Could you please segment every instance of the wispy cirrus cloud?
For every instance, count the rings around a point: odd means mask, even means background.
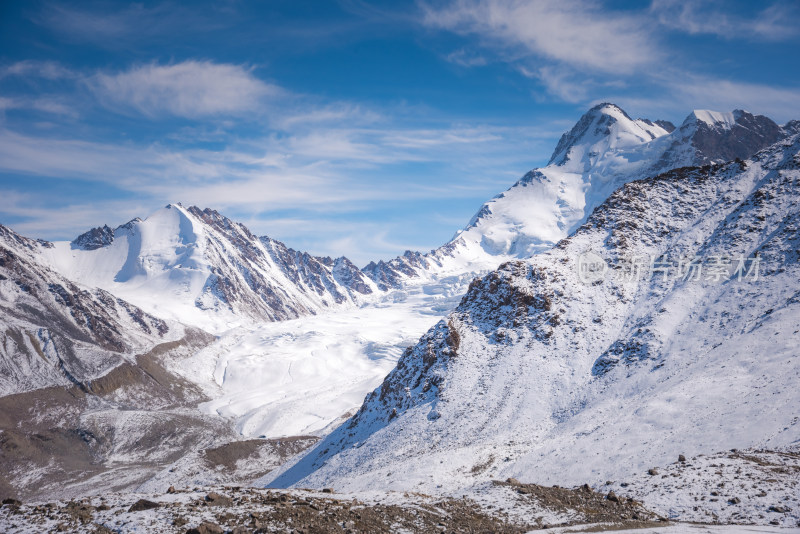
[[[422,4],[423,17],[422,22],[429,27],[448,30],[464,35],[478,36],[488,45],[513,58],[523,57],[532,54],[545,59],[564,63],[577,68],[585,68],[605,72],[630,72],[655,60],[660,54],[640,16],[627,13],[605,10],[596,2],[585,0],[454,0],[444,3]]]
[[[42,78],[49,80],[69,79],[77,77],[79,75],[72,70],[55,61],[23,60],[0,67],[0,79],[11,76]]]
[[[691,35],[712,35],[722,40],[777,41],[796,39],[800,34],[800,7],[786,2],[776,2],[766,5],[736,5],[720,0],[652,0],[648,7],[616,11],[599,0],[445,0],[421,4],[421,23],[428,27],[478,39],[484,51],[536,83],[531,92],[536,99],[588,105],[600,101],[611,100],[648,114],[662,112],[674,117],[699,107],[723,110],[742,108],[769,115],[779,121],[799,116],[800,88],[766,83],[751,76],[745,79],[727,79],[724,71],[714,75],[690,70],[674,51],[674,44],[657,30],[665,28]]]
[[[98,102],[109,110],[124,114],[139,114],[151,119],[178,117],[197,119],[228,115],[262,115],[270,103],[281,97],[288,97],[290,93],[278,86],[258,78],[253,72],[254,68],[241,65],[200,60],[189,60],[167,64],[152,63],[136,65],[124,70],[114,71],[105,70],[93,71],[71,69],[53,61],[44,62],[25,60],[0,67],[0,79],[14,77],[28,83],[39,95],[35,98],[24,95],[3,98],[2,105],[5,109],[32,109],[60,114],[74,114],[77,103],[87,104],[84,97],[91,97],[91,102]],[[44,93],[37,80],[53,81],[48,87],[52,94]],[[74,102],[72,107],[68,103],[71,98]]]
[[[514,128],[479,125],[446,125],[422,129],[400,128],[389,118],[371,127],[349,129],[333,125],[277,135],[269,132],[260,137],[237,139],[229,136],[221,149],[106,141],[92,141],[19,133],[0,127],[0,171],[34,188],[36,183],[49,184],[36,194],[28,194],[13,205],[0,206],[0,215],[17,230],[52,239],[71,238],[93,225],[120,222],[120,218],[145,215],[158,206],[170,201],[216,208],[233,217],[260,214],[251,222],[253,231],[283,239],[295,246],[306,244],[316,252],[334,252],[328,245],[335,241],[355,253],[355,259],[371,259],[399,244],[365,238],[372,233],[365,224],[353,222],[348,236],[336,235],[328,221],[337,214],[370,212],[388,207],[398,210],[416,203],[490,197],[510,184],[536,159],[546,158],[552,140],[560,132],[545,128]],[[83,213],[80,198],[58,198],[58,191],[109,190],[119,191],[140,212],[119,208],[119,202],[97,203]],[[308,226],[274,225],[270,221],[283,219],[284,210],[325,229],[327,237],[318,232],[308,241]],[[443,165],[450,167],[450,180],[431,181],[426,173],[409,173],[410,165]],[[6,199],[17,189],[9,184],[3,194]],[[444,241],[454,230],[450,227],[439,237]],[[469,203],[465,221],[478,204]],[[375,227],[385,232],[387,223],[374,223]],[[398,229],[410,224],[405,218]]]
[[[267,83],[254,76],[251,69],[238,65],[191,60],[168,65],[150,64],[137,66],[118,73],[98,73],[85,81],[105,106],[120,110],[134,110],[152,118],[166,114],[191,118],[213,115],[250,113],[260,111],[266,98],[279,96],[283,91],[275,85]]]
[[[742,108],[759,113],[768,115],[776,120],[783,121],[800,117],[800,87],[776,87],[760,83],[740,82],[703,76],[696,75],[685,77],[681,82],[673,84],[673,90],[678,100],[691,103],[695,103],[694,108],[700,107],[729,110],[737,108]]]
[[[705,75],[701,75],[684,72],[667,71],[656,77],[658,88],[652,91],[636,93],[609,91],[609,96],[593,100],[592,104],[605,100],[611,100],[627,109],[645,110],[650,118],[659,118],[663,116],[678,118],[687,115],[692,109],[704,109],[723,110],[744,109],[753,113],[766,115],[780,123],[800,117],[800,86],[790,87],[777,87],[762,83],[736,81]]]
[[[67,4],[53,0],[44,4],[40,10],[31,17],[34,23],[45,27],[73,41],[91,43],[108,48],[124,48],[130,43],[145,38],[151,39],[155,37],[163,38],[178,33],[205,33],[225,26],[220,17],[214,17],[219,10],[224,10],[224,2],[209,9],[199,9],[169,1],[154,3],[147,5],[138,2],[125,5],[112,2],[100,2],[80,4]]]
[[[45,238],[70,238],[89,227],[144,215],[172,200],[212,207],[251,225],[253,230],[314,251],[396,254],[403,247],[439,246],[486,200],[514,182],[523,172],[546,160],[560,134],[596,99],[616,101],[635,115],[678,120],[695,107],[723,109],[744,108],[781,120],[798,117],[797,62],[791,44],[779,51],[778,40],[796,38],[796,11],[790,2],[756,5],[746,2],[651,0],[639,4],[607,0],[415,0],[417,9],[362,0],[320,3],[312,9],[294,2],[133,2],[46,0],[2,12],[17,16],[0,36],[6,47],[0,74],[0,219]],[[731,42],[733,33],[746,43]]]
[[[214,208],[223,210],[223,214],[243,223],[258,235],[267,235],[274,238],[285,236],[291,237],[289,245],[314,254],[336,257],[346,256],[361,267],[370,261],[394,256],[400,251],[417,249],[418,243],[398,241],[389,235],[404,225],[404,220],[375,222],[353,221],[338,216],[334,211],[326,210],[315,217],[296,217],[286,218],[254,214],[237,210],[235,205],[226,206],[214,203]],[[62,234],[56,235],[55,239],[70,240],[88,229],[104,224],[114,227],[137,217],[146,217],[159,207],[151,202],[130,201],[82,202],[61,205],[57,211],[45,205],[35,195],[23,194],[0,189],[5,202],[4,213],[24,217],[10,225],[14,230],[22,235],[33,236],[52,233],[54,228],[61,228]],[[184,205],[198,204],[202,207],[209,205],[182,198]],[[449,222],[455,229],[463,225],[462,219]]]
[[[466,50],[463,48],[450,53],[446,56],[446,60],[451,63],[464,67],[469,67],[484,66],[488,64],[488,60],[483,56]]]
[[[520,155],[516,146],[509,145],[508,139],[516,139],[519,144],[541,143],[542,151],[538,156],[543,159],[548,149],[544,144],[559,134],[558,130],[543,128],[507,128],[484,126],[447,126],[437,129],[397,129],[385,124],[369,129],[316,128],[312,131],[279,136],[267,134],[263,137],[243,140],[228,139],[227,146],[220,150],[167,146],[160,144],[140,145],[25,135],[0,127],[0,171],[68,180],[109,183],[127,190],[163,195],[172,187],[176,193],[184,189],[190,194],[199,187],[221,183],[226,188],[236,181],[271,177],[275,182],[264,182],[272,188],[269,198],[279,203],[283,197],[283,183],[288,194],[308,196],[311,202],[340,202],[340,197],[331,192],[345,189],[350,179],[348,170],[368,170],[376,166],[420,162],[435,162],[445,158],[458,168],[493,169],[504,159],[512,169]],[[407,194],[411,184],[407,182],[386,194],[388,199]],[[264,202],[267,198],[244,195],[237,202]],[[296,182],[316,189],[297,189]],[[370,184],[371,191],[380,191],[381,185]],[[420,183],[427,189],[429,184],[423,178]],[[448,185],[442,192],[454,190]],[[321,187],[331,189],[322,194]],[[209,199],[218,194],[215,189]]]
[[[79,114],[77,110],[62,98],[54,97],[0,97],[0,112],[7,110],[20,109],[28,109],[66,117],[77,118]]]
[[[547,92],[566,102],[575,103],[585,101],[594,83],[589,80],[584,76],[579,78],[575,70],[557,65],[547,65],[532,69],[523,66],[519,67],[520,72],[527,77],[538,80],[544,87]]]
[[[800,35],[800,12],[795,5],[782,2],[775,3],[761,9],[753,16],[744,16],[731,13],[726,9],[726,3],[718,0],[653,0],[650,10],[660,24],[671,29],[691,34],[710,34],[726,39],[756,39],[768,41],[779,41]]]
[[[344,121],[351,125],[360,124],[374,124],[387,119],[386,117],[376,110],[349,103],[336,103],[335,104],[311,105],[305,104],[297,108],[284,110],[281,114],[276,113],[273,117],[273,124],[280,129],[292,129],[303,127],[340,123]]]
[[[54,228],[63,233],[54,236],[58,239],[70,240],[86,230],[103,224],[114,225],[121,224],[154,209],[149,203],[140,203],[135,200],[128,199],[102,202],[90,201],[67,203],[62,202],[56,211],[48,201],[46,193],[31,194],[0,188],[0,193],[4,202],[2,214],[6,217],[13,216],[18,219],[10,226],[21,235],[34,236],[48,234],[53,235]],[[3,224],[10,224],[6,219]]]

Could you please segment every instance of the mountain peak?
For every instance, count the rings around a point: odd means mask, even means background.
[[[612,115],[621,114],[630,120],[632,120],[623,109],[615,104],[608,102],[604,102],[596,105],[589,109],[584,115]]]
[[[617,148],[638,145],[669,133],[665,127],[651,121],[642,119],[634,120],[620,107],[612,103],[605,102],[597,105],[588,110],[578,121],[572,129],[561,137],[548,164],[563,165],[569,161],[580,161],[585,155],[598,153],[611,148]],[[576,147],[583,147],[582,151]]]
[[[796,240],[797,202],[791,185],[796,179],[797,147],[781,143],[766,149],[745,165],[734,163],[712,169],[681,168],[626,185],[604,200],[585,225],[554,247],[523,262],[509,262],[473,281],[457,309],[406,350],[383,384],[370,393],[354,416],[327,436],[299,461],[264,479],[272,487],[331,487],[365,492],[384,485],[390,473],[394,491],[453,491],[481,483],[473,466],[486,462],[485,480],[530,477],[576,485],[645,475],[646,466],[667,463],[688,445],[670,438],[675,435],[687,436],[694,450],[723,450],[731,446],[746,447],[780,435],[781,443],[797,443],[798,430],[788,423],[795,414],[770,398],[743,409],[738,399],[760,399],[764,387],[774,388],[775,397],[797,401],[786,390],[795,375],[786,372],[786,363],[796,352],[791,334],[800,328],[795,282],[800,271]],[[683,278],[679,257],[714,258],[756,258],[764,267],[756,284],[732,276]],[[675,276],[670,280],[647,270],[630,278],[622,273],[625,257],[669,258]],[[683,391],[696,392],[700,401],[689,400],[680,417],[664,418],[657,434],[652,431],[654,409],[692,398]],[[581,281],[582,258],[603,266],[603,276]],[[711,379],[725,385],[725,398],[704,395]],[[755,361],[761,382],[736,377]],[[708,418],[710,401],[732,433],[721,432],[719,420]],[[768,431],[752,416],[774,409]],[[587,454],[610,460],[600,467],[579,462]],[[542,199],[542,187],[514,200]],[[596,422],[608,414],[609,406],[620,407],[603,426]],[[531,190],[543,182],[532,181],[517,190]],[[528,204],[528,214],[542,211]]]

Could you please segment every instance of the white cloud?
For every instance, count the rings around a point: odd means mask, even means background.
[[[28,109],[68,117],[76,118],[79,114],[76,109],[67,104],[61,98],[51,97],[29,98],[31,97],[14,97],[12,98],[0,97],[0,111],[12,109]]]
[[[531,70],[524,67],[520,67],[520,72],[525,76],[536,79],[542,83],[548,93],[555,96],[564,101],[572,103],[578,103],[586,100],[590,85],[585,77],[581,79],[576,79],[576,73],[571,69],[555,66],[548,65],[539,68],[535,70]]]
[[[775,120],[783,121],[800,117],[800,88],[777,87],[761,84],[740,82],[696,76],[687,76],[683,81],[674,85],[673,89],[678,99],[688,103],[689,109],[706,108],[723,110],[742,109],[769,116]]]
[[[781,3],[771,4],[753,17],[738,16],[726,11],[726,4],[717,0],[653,0],[650,9],[660,24],[672,29],[692,34],[711,34],[727,39],[739,39],[744,38],[771,41],[778,41],[793,37],[799,34],[797,9]]]
[[[613,101],[637,106],[645,113],[685,113],[698,106],[719,109],[747,108],[783,120],[798,116],[798,88],[771,86],[753,80],[739,81],[714,78],[685,70],[669,59],[654,36],[661,25],[690,34],[711,34],[726,38],[781,40],[800,35],[800,9],[783,1],[753,8],[753,16],[736,15],[723,0],[652,0],[648,9],[627,12],[615,11],[594,0],[443,0],[434,4],[422,3],[423,24],[463,35],[477,36],[484,47],[491,50],[523,75],[538,82],[533,97],[544,100],[544,93],[564,102],[589,105],[591,101]]]
[[[800,87],[777,87],[764,84],[736,81],[675,71],[669,71],[657,79],[659,89],[637,95],[623,94],[612,94],[596,99],[593,103],[610,100],[620,105],[630,113],[637,114],[644,114],[652,119],[663,118],[680,121],[694,109],[710,109],[718,111],[731,111],[735,109],[743,109],[753,113],[765,115],[779,123],[783,123],[789,120],[800,118]]]
[[[381,114],[373,110],[366,109],[361,106],[344,103],[323,106],[303,105],[299,110],[284,110],[285,116],[276,117],[273,121],[276,127],[283,129],[292,129],[301,126],[317,127],[322,124],[345,122],[349,125],[364,124],[372,124],[384,118]]]
[[[261,112],[265,98],[279,96],[282,92],[278,87],[264,82],[255,77],[250,69],[237,65],[215,63],[208,61],[186,61],[181,63],[166,65],[151,64],[139,66],[117,74],[99,73],[87,80],[88,85],[105,106],[122,111],[134,110],[153,118],[166,114],[197,119],[204,116]]]
[[[76,74],[59,63],[54,61],[46,61],[24,60],[0,68],[0,79],[10,76],[31,77],[43,78],[49,80],[54,80],[75,78]]]
[[[305,135],[269,136],[238,142],[230,138],[224,150],[173,148],[160,145],[141,146],[25,135],[0,127],[0,171],[53,178],[106,183],[118,188],[165,201],[176,200],[210,206],[259,206],[265,210],[296,206],[313,209],[347,210],[365,201],[474,195],[473,178],[484,186],[495,178],[509,184],[533,163],[530,147],[556,138],[559,132],[537,128],[509,128],[478,126],[457,126],[437,129],[317,129]],[[413,162],[447,163],[459,172],[456,184],[433,184],[423,178],[415,182],[375,181],[373,171],[383,165],[403,164]]]
[[[63,204],[56,210],[42,202],[44,194],[21,194],[14,191],[5,191],[0,188],[0,194],[4,201],[2,213],[5,217],[13,216],[19,220],[9,224],[7,220],[2,222],[22,235],[29,236],[47,235],[52,240],[70,240],[89,229],[104,224],[112,226],[124,223],[138,216],[144,216],[153,210],[153,206],[130,200]]]
[[[406,148],[427,148],[440,147],[444,145],[455,145],[470,144],[474,146],[478,146],[483,143],[500,141],[504,138],[496,129],[475,127],[455,127],[447,130],[432,130],[390,131],[383,136],[383,141],[390,146]]]
[[[469,67],[484,66],[488,64],[488,60],[482,56],[468,51],[464,49],[459,49],[447,55],[446,60],[451,63],[465,67]]]
[[[225,11],[224,1],[201,9],[191,4],[183,5],[179,3],[167,1],[147,6],[139,2],[134,3],[94,2],[93,10],[80,5],[69,6],[64,3],[46,2],[39,11],[30,17],[33,22],[48,28],[75,41],[90,42],[107,48],[130,49],[132,44],[144,40],[160,39],[194,33],[205,34],[230,24],[230,20],[219,16],[220,12]]]
[[[313,95],[287,94],[258,79],[248,67],[204,61],[189,61],[170,65],[146,64],[118,72],[69,70],[57,64],[21,63],[8,73],[61,92],[49,95],[0,97],[0,108],[36,109],[49,112],[56,123],[48,132],[37,131],[27,119],[0,122],[0,171],[4,176],[0,217],[22,233],[45,238],[70,239],[94,225],[120,223],[135,216],[145,216],[158,206],[174,201],[214,208],[242,221],[251,218],[254,231],[287,240],[290,245],[320,253],[348,253],[358,259],[393,256],[406,248],[420,248],[385,235],[408,235],[407,223],[367,223],[362,215],[349,227],[331,222],[347,213],[373,214],[382,207],[407,206],[410,213],[423,202],[439,199],[474,199],[475,206],[514,182],[523,172],[549,155],[550,143],[561,133],[545,127],[506,127],[464,123],[454,124],[435,110],[402,104],[384,107],[327,101]],[[157,141],[98,140],[98,130],[74,126],[70,110],[91,121],[100,110],[104,121],[113,124],[113,118],[97,105],[130,114],[143,123],[167,115],[193,118],[190,124],[161,121],[156,125],[172,132]],[[119,190],[125,201],[83,203],[87,190]],[[296,224],[271,232],[270,219],[290,213],[309,222],[301,233]],[[238,129],[254,113],[260,123]],[[61,180],[52,194],[43,186]],[[442,236],[443,243],[455,228],[448,225]],[[12,194],[26,196],[11,203]]]
[[[439,7],[423,4],[424,24],[462,34],[478,35],[488,43],[497,46],[513,56],[521,57],[531,54],[577,67],[606,72],[630,72],[653,61],[659,54],[653,43],[652,35],[640,17],[619,12],[604,11],[596,2],[585,0],[453,0]]]
[[[46,5],[42,11],[33,18],[34,22],[48,26],[55,30],[72,35],[81,39],[91,40],[117,38],[132,33],[136,28],[146,32],[151,30],[154,24],[158,19],[157,14],[164,15],[163,10],[147,9],[140,5],[135,4],[123,10],[109,13],[91,12],[50,3]]]

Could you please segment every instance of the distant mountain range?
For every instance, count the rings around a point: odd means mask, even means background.
[[[532,170],[509,189],[486,203],[450,242],[428,253],[410,252],[388,262],[372,262],[361,270],[346,258],[331,259],[296,251],[269,237],[256,237],[248,229],[213,210],[170,204],[143,220],[138,218],[113,229],[106,225],[89,230],[71,242],[41,243],[34,246],[40,261],[71,281],[109,291],[160,317],[174,319],[218,332],[243,321],[270,321],[292,319],[341,305],[358,305],[375,292],[403,286],[403,282],[416,277],[487,270],[508,259],[525,258],[549,248],[575,230],[605,198],[625,183],[680,167],[720,163],[749,156],[793,132],[794,122],[782,127],[765,117],[738,110],[731,113],[695,111],[677,128],[665,121],[635,120],[614,104],[601,104],[588,111],[569,132],[562,136],[547,167]]]

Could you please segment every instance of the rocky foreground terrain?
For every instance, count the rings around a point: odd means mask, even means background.
[[[128,533],[143,532],[202,534],[288,532],[304,533],[409,532],[479,532],[518,533],[544,529],[566,532],[628,531],[681,532],[800,532],[800,451],[735,450],[707,456],[680,457],[672,464],[650,469],[627,481],[609,481],[598,487],[584,485],[571,488],[525,484],[515,479],[487,482],[460,494],[432,495],[408,492],[386,492],[338,493],[329,488],[280,490],[242,486],[170,487],[160,493],[113,493],[72,500],[24,503],[6,498],[0,508],[0,531],[19,533],[60,532]]]
[[[3,506],[0,522],[13,532],[185,532],[189,533],[312,532],[488,532],[519,533],[551,526],[597,522],[636,527],[651,525],[661,519],[634,500],[596,492],[589,488],[568,489],[523,484],[512,480],[486,485],[483,502],[474,498],[439,498],[421,494],[338,495],[327,490],[271,490],[234,487],[197,488],[171,491],[162,495],[117,494],[74,501],[28,505],[11,502]]]

